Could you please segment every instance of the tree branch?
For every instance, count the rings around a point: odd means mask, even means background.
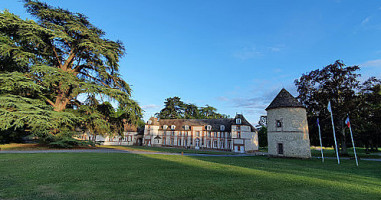
[[[61,60],[60,60],[55,47],[52,43],[51,46],[52,44],[52,49],[58,62],[60,68],[62,68]]]
[[[111,88],[109,85],[105,84],[102,80],[92,76],[88,74],[86,74],[79,72],[79,73],[92,79],[101,83],[105,86],[109,88]]]
[[[46,103],[47,102],[54,107],[55,105],[52,101],[47,98],[45,98]]]
[[[66,60],[64,64],[61,68],[62,69],[65,71],[67,71],[67,68],[71,62],[72,62],[74,57],[75,57],[74,48],[70,51],[68,59]]]

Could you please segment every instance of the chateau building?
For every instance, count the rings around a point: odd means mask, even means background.
[[[201,149],[207,149],[224,150],[244,153],[258,150],[258,137],[257,130],[244,118],[242,114],[238,114],[233,118],[211,119],[159,119],[151,117],[145,126],[143,140],[143,145],[148,146],[159,146],[188,148]]]
[[[267,113],[268,147],[268,151],[269,155],[276,156],[307,158],[311,158],[310,144],[307,121],[306,108],[286,90],[282,89],[279,93],[266,109]]]

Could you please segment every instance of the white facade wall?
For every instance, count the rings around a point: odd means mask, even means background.
[[[242,152],[254,151],[258,150],[258,137],[257,132],[251,132],[251,126],[232,127],[232,131],[234,129],[238,131],[227,132],[213,131],[208,131],[204,130],[204,126],[192,126],[191,130],[185,131],[172,131],[169,124],[167,130],[159,130],[159,126],[150,125],[146,125],[144,133],[144,139],[143,144],[147,146],[167,146],[192,148],[196,148],[197,140],[199,140],[198,147],[202,149],[202,148],[211,149],[216,149],[233,151],[235,145],[239,145],[238,152],[242,151]],[[154,139],[159,135],[160,139]],[[232,136],[236,136],[233,139]]]
[[[124,132],[123,135],[124,133],[123,137],[118,135],[116,136],[108,136],[96,135],[95,141],[97,142],[101,142],[103,146],[104,145],[122,145],[129,146],[133,145],[137,143],[136,138],[137,132]],[[86,133],[79,137],[79,139],[88,140],[93,140],[93,135],[88,133]]]

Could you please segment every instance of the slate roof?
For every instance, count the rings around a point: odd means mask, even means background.
[[[149,119],[153,121],[151,125],[160,125],[159,130],[163,130],[163,126],[166,125],[168,126],[167,131],[171,131],[171,125],[175,125],[175,127],[174,131],[187,131],[184,126],[188,125],[189,126],[189,130],[190,132],[192,126],[204,126],[211,125],[212,127],[211,131],[216,132],[221,131],[220,126],[223,125],[225,126],[225,132],[231,132],[231,127],[232,125],[236,125],[236,118],[240,118],[241,120],[241,124],[239,125],[245,125],[250,126],[252,131],[256,131],[256,130],[241,114],[237,114],[235,118],[231,118],[211,119],[160,119],[156,122],[157,119],[153,118]]]
[[[285,89],[283,88],[274,99],[270,104],[265,110],[267,110],[277,108],[292,107],[296,107],[305,108],[305,106],[304,106]]]

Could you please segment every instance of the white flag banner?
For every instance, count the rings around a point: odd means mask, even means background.
[[[338,148],[336,139],[335,130],[334,124],[333,115],[331,107],[331,104],[329,100],[327,108],[330,113],[331,117],[333,132],[334,139],[335,143],[335,147],[336,153],[338,164],[340,164],[340,160],[338,152]]]
[[[332,113],[331,104],[329,100],[327,108],[330,113]]]

